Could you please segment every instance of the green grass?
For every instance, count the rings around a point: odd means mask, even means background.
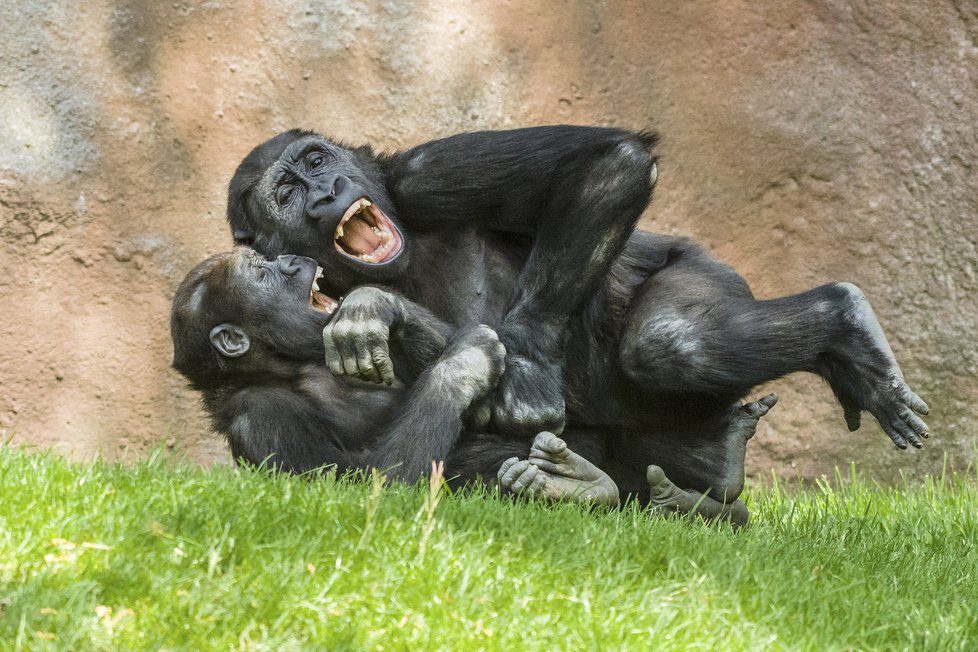
[[[576,507],[522,503],[485,495],[442,495],[439,503],[425,487],[390,487],[325,478],[273,477],[253,470],[201,469],[156,458],[130,467],[107,463],[71,464],[52,454],[32,454],[0,445],[0,649],[189,649],[571,650],[588,649],[819,650],[848,649],[978,650],[978,496],[973,477],[952,476],[886,488],[851,477],[807,491],[755,487],[748,497],[755,522],[740,532],[693,522],[652,520],[636,509],[590,513]]]

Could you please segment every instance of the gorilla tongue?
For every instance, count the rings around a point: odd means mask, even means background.
[[[373,228],[357,215],[353,215],[343,226],[343,235],[336,240],[347,252],[356,255],[372,254],[383,242],[380,236],[374,232]]]
[[[361,217],[362,213],[351,217],[337,229],[338,237],[335,238],[335,246],[344,253],[368,263],[375,263],[383,261],[391,252],[396,244],[396,238],[383,222],[378,221],[378,225],[372,225]]]

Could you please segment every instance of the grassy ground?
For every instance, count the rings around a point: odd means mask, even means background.
[[[978,650],[978,495],[973,478],[948,477],[886,489],[850,478],[806,492],[756,488],[748,498],[755,521],[741,532],[689,522],[652,520],[636,510],[590,513],[575,507],[519,503],[485,495],[434,495],[425,487],[393,487],[323,478],[270,477],[256,471],[204,470],[152,460],[129,468],[103,463],[72,465],[53,455],[0,447],[0,649],[365,649],[410,650],[652,649],[809,650],[857,649]]]

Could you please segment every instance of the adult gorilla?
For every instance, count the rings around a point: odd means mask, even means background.
[[[368,146],[346,148],[312,132],[288,131],[255,148],[242,162],[230,184],[228,215],[235,238],[268,255],[286,251],[310,255],[324,268],[327,290],[336,296],[359,284],[376,282],[399,291],[454,326],[502,322],[500,337],[508,347],[507,375],[526,368],[538,344],[546,361],[560,356],[556,334],[567,324],[563,346],[568,424],[592,438],[573,447],[617,478],[624,491],[643,491],[646,463],[657,462],[677,484],[703,491],[696,467],[738,440],[729,436],[731,416],[752,387],[794,371],[814,372],[827,380],[840,402],[851,431],[859,427],[861,410],[870,411],[898,447],[921,446],[929,430],[917,414],[927,414],[927,405],[909,389],[867,298],[854,284],[834,283],[792,296],[759,302],[736,272],[687,239],[633,232],[616,256],[622,226],[629,225],[648,199],[648,181],[655,169],[641,136],[616,130],[564,126],[458,135],[389,154],[374,154]],[[390,365],[376,327],[384,308],[364,306],[340,330],[337,322],[327,331],[332,371],[377,381],[390,377]],[[502,397],[517,421],[540,422],[539,394],[526,387],[529,405],[519,405],[518,382],[503,385]],[[514,333],[532,333],[537,322],[546,336],[511,339]],[[602,465],[608,451],[629,453]],[[504,431],[512,423],[497,418]]]

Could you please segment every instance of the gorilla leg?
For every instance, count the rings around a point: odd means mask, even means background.
[[[655,137],[614,132],[612,136],[594,140],[576,150],[572,156],[565,156],[548,176],[540,179],[548,190],[538,210],[536,236],[528,261],[516,283],[507,315],[499,329],[500,339],[507,348],[507,370],[499,384],[493,418],[496,431],[529,434],[543,430],[560,431],[564,425],[564,403],[561,393],[560,347],[568,317],[594,294],[627,241],[649,200],[657,176],[655,159],[649,152]]]
[[[827,380],[844,408],[845,417],[851,431],[859,427],[859,411],[869,410],[898,447],[921,446],[921,438],[929,436],[927,426],[916,414],[927,414],[927,405],[910,390],[868,301],[857,287],[848,283],[828,284],[797,295],[771,300],[754,300],[744,282],[727,267],[697,248],[689,248],[671,264],[649,278],[638,291],[628,317],[619,350],[621,367],[625,375],[646,392],[682,392],[740,397],[755,386],[795,371],[814,372]]]

